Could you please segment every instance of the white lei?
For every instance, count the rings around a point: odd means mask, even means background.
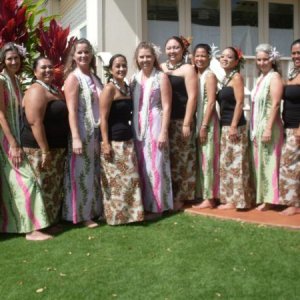
[[[94,128],[98,128],[100,124],[100,116],[97,121],[95,120],[92,107],[93,90],[92,92],[83,74],[80,69],[76,68],[74,72],[76,74],[83,92],[83,98],[85,99],[87,111],[87,116],[89,119],[91,123]],[[95,90],[96,88],[95,79],[93,74],[91,74],[91,78],[95,85]]]
[[[197,118],[196,131],[196,135],[198,135],[200,127],[202,123],[203,119],[203,115],[204,103],[203,104],[205,91],[206,78],[209,73],[212,72],[209,67],[203,72],[204,73],[200,76],[199,81],[200,81],[198,97],[197,102]]]
[[[264,76],[262,75],[258,78],[257,83],[253,90],[252,91],[251,95],[252,103],[252,108],[253,110],[251,116],[251,128],[250,126],[251,132],[251,140],[254,140],[259,129],[263,126],[262,121],[266,106],[268,93],[269,93],[269,86],[272,74],[273,74],[274,70],[272,70],[274,69],[270,70],[268,74]]]
[[[11,101],[16,100],[11,104],[15,106],[15,110],[13,109],[10,110],[11,114],[11,118],[13,125],[14,129],[17,134],[15,137],[20,144],[20,110],[21,104],[20,102],[22,98],[21,88],[18,80],[15,76],[15,80],[18,92],[19,95],[16,94],[13,84],[10,78],[5,69],[4,69],[2,74],[0,76],[2,75],[5,79],[6,80],[8,89],[10,94],[9,101]]]
[[[141,123],[139,129],[139,106],[142,89],[142,71],[139,71],[133,78],[134,89],[133,94],[134,107],[133,112],[133,125],[136,139],[140,141],[145,137],[145,133],[148,126],[149,110],[150,98],[153,85],[157,79],[159,72],[154,68],[150,76],[146,81],[143,96],[143,101],[141,109]]]

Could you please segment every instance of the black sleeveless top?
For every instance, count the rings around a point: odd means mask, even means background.
[[[185,114],[186,110],[186,106],[188,98],[188,96],[185,84],[184,78],[180,76],[171,75],[167,75],[170,81],[172,89],[172,104],[171,115],[171,119],[184,119]]]
[[[284,123],[284,127],[287,128],[298,128],[300,123],[300,85],[286,85],[284,89],[283,98],[284,102],[283,107],[282,118]]]
[[[235,100],[233,88],[229,86],[226,86],[221,89],[218,94],[217,99],[218,102],[220,106],[220,116],[221,126],[230,126],[233,118],[235,106],[236,106],[236,100]],[[241,126],[246,125],[246,120],[244,115],[243,113],[239,121],[238,126]]]
[[[61,100],[51,100],[47,105],[43,121],[45,129],[47,141],[50,149],[59,148],[67,148],[67,138],[69,133],[68,110],[65,101]],[[23,147],[36,148],[40,148],[36,141],[33,135],[31,127],[27,120],[24,107],[23,110],[23,124],[21,132],[21,142]]]
[[[108,136],[110,141],[127,141],[133,138],[132,125],[131,126],[132,120],[132,116],[133,104],[132,99],[119,99],[112,101],[110,112],[108,120]],[[100,139],[102,142],[102,136],[100,131]]]

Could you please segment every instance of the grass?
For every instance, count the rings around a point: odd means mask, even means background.
[[[94,230],[66,225],[66,230],[51,241],[41,242],[30,242],[18,235],[0,235],[0,299],[7,299],[158,299],[290,299],[300,299],[300,232],[282,229],[262,227],[229,221],[223,221],[197,216],[179,214],[168,216],[156,222],[114,227],[103,225]]]

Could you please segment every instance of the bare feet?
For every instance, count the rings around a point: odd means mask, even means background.
[[[271,205],[268,203],[264,203],[260,204],[257,208],[256,206],[256,210],[261,211],[266,211],[271,209]]]
[[[83,225],[88,228],[95,228],[99,226],[99,224],[91,220],[90,220],[83,222]]]
[[[26,236],[26,240],[35,241],[41,241],[48,240],[53,238],[54,237],[50,235],[42,232],[40,231],[32,231],[34,232],[27,233]]]
[[[281,212],[280,213],[281,215],[290,216],[297,214],[300,214],[300,208],[296,207],[291,207],[293,206],[289,207],[285,209]]]
[[[225,203],[227,204],[222,204],[217,207],[217,209],[224,210],[235,209],[236,207],[234,204],[230,203]]]
[[[215,204],[213,199],[205,199],[205,200],[200,203],[201,204],[194,205],[191,207],[199,209],[211,208],[211,209],[215,207]]]

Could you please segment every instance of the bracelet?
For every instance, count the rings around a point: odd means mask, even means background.
[[[202,124],[201,127],[207,129],[208,127],[208,125],[204,124]]]
[[[190,125],[186,125],[184,124],[181,126],[186,127],[190,127]]]
[[[46,150],[42,150],[42,155],[46,155],[50,154],[50,151],[48,150],[44,151]]]

